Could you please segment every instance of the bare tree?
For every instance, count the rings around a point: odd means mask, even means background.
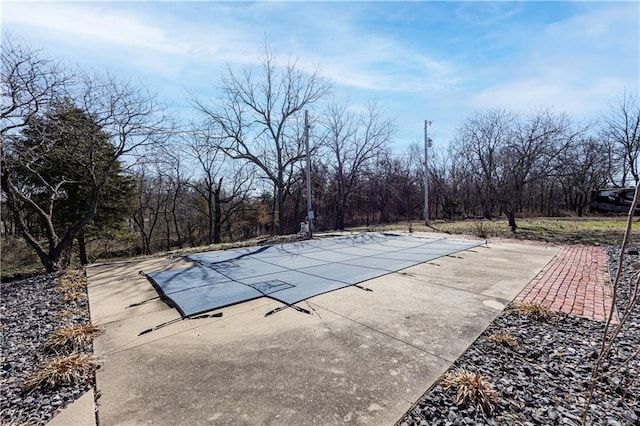
[[[387,223],[407,219],[415,215],[422,203],[422,199],[420,187],[411,171],[410,163],[407,158],[395,157],[387,150],[383,150],[364,170],[363,196],[359,197],[362,204],[361,208],[366,215],[368,226],[372,220]]]
[[[626,286],[626,300],[622,297],[623,289],[623,273],[627,249],[632,240],[632,231],[636,209],[640,202],[640,189],[636,186],[633,199],[628,212],[626,225],[617,260],[617,265],[613,268],[615,272],[612,282],[612,297],[609,312],[603,332],[602,339],[598,356],[592,368],[582,419],[582,425],[587,423],[596,389],[603,380],[603,376],[614,377],[618,373],[636,361],[640,355],[640,348],[633,348],[632,352],[621,356],[625,352],[620,352],[616,345],[618,336],[626,332],[631,333],[635,332],[631,320],[640,305],[640,275],[637,271],[629,277]],[[622,392],[622,397],[626,396],[626,391]],[[614,321],[617,312],[618,321]]]
[[[474,177],[475,189],[479,200],[482,200],[483,216],[490,219],[493,214],[493,208],[497,201],[500,189],[500,164],[502,147],[507,146],[510,140],[513,124],[517,118],[514,114],[500,109],[495,109],[482,113],[477,113],[465,121],[458,130],[458,134],[452,145],[454,156],[461,158]]]
[[[460,179],[457,173],[457,168],[458,162],[446,152],[434,150],[429,159],[429,165],[428,169],[429,177],[429,194],[430,210],[435,218],[442,215],[448,219],[452,219],[460,215],[461,211],[461,206],[458,200],[458,194],[460,183]],[[424,192],[424,148],[419,144],[412,144],[409,153],[409,157],[416,177],[416,181],[420,184],[422,192]]]
[[[501,156],[502,168],[500,190],[498,194],[498,199],[508,219],[512,232],[516,232],[517,226],[515,219],[515,214],[522,205],[527,187],[555,173],[559,165],[558,160],[579,136],[583,134],[584,129],[575,129],[567,116],[563,114],[555,114],[545,110],[537,112],[524,119],[518,120],[509,144],[502,149]]]
[[[332,184],[335,185],[334,198],[335,220],[334,225],[335,229],[344,229],[345,223],[345,212],[367,162],[379,155],[388,145],[395,129],[393,122],[382,115],[382,109],[378,103],[370,101],[366,113],[356,114],[350,111],[347,104],[339,105],[333,100],[328,105],[324,114],[319,121],[323,131],[321,136],[323,145],[327,147],[330,156],[329,163],[332,169]]]
[[[611,162],[608,153],[608,145],[592,137],[587,137],[576,140],[561,157],[558,166],[558,179],[563,188],[567,206],[577,212],[578,216],[582,216],[584,208],[589,205],[592,200],[592,193],[605,185],[611,175]]]
[[[543,110],[524,118],[502,110],[492,110],[485,113],[479,114],[466,121],[460,129],[455,149],[480,175],[478,189],[491,199],[498,203],[502,211],[507,217],[512,232],[516,232],[517,227],[515,214],[522,206],[527,187],[556,172],[559,164],[557,160],[586,129],[576,129],[566,115],[553,113]]]
[[[151,142],[164,133],[159,131],[163,117],[154,97],[144,90],[111,78],[75,74],[73,79],[64,77],[50,60],[28,59],[35,52],[18,46],[3,46],[3,74],[8,70],[2,81],[2,94],[9,94],[11,109],[3,110],[2,163],[1,185],[9,206],[27,243],[35,250],[48,272],[66,267],[61,262],[63,254],[82,230],[95,216],[106,186],[121,163],[122,157]],[[86,202],[70,223],[60,224],[56,217],[60,200],[69,198],[69,185],[82,182]],[[46,171],[53,154],[57,161],[67,161],[75,166],[66,176]],[[31,222],[25,219],[33,214],[46,237],[44,242],[39,238]],[[22,66],[16,66],[15,58],[26,58]],[[61,75],[60,80],[51,80]]]
[[[0,109],[0,135],[4,138],[11,133],[15,133],[25,126],[29,119],[47,110],[51,104],[64,96],[69,86],[74,83],[76,77],[68,72],[56,61],[42,57],[40,52],[24,44],[17,43],[9,36],[5,36],[2,43],[0,56],[1,62],[1,87],[2,105]]]
[[[618,101],[617,105],[612,106],[608,115],[604,119],[604,125],[602,131],[603,137],[607,140],[611,142],[614,152],[614,161],[617,167],[618,173],[612,180],[619,182],[620,187],[625,187],[630,176],[637,186],[640,179],[640,104],[638,100],[638,96],[625,93]]]
[[[166,183],[164,177],[154,169],[154,165],[144,162],[136,165],[136,169],[133,174],[136,190],[136,196],[131,217],[136,226],[140,239],[142,254],[152,254],[155,247],[154,242],[157,232],[157,228],[163,206],[163,198],[162,189]]]
[[[150,146],[160,146],[170,139],[175,130],[171,118],[166,115],[165,106],[160,103],[156,95],[143,85],[135,85],[130,82],[119,80],[108,74],[101,76],[83,74],[81,86],[74,96],[81,108],[96,117],[97,122],[109,136],[119,158],[125,155],[133,161],[145,154],[143,150]]]
[[[195,108],[204,113],[218,133],[221,149],[233,159],[244,160],[255,165],[260,171],[274,185],[279,223],[278,229],[280,234],[285,233],[285,203],[287,195],[287,189],[295,175],[295,166],[305,156],[299,117],[301,112],[329,93],[332,85],[319,75],[318,71],[307,73],[301,69],[294,60],[283,67],[278,66],[275,56],[266,48],[265,57],[261,59],[260,75],[256,76],[250,69],[246,68],[238,75],[229,68],[223,80],[220,100],[210,105],[198,100],[193,101]]]
[[[190,179],[185,165],[186,161],[186,157],[183,152],[180,140],[174,138],[168,143],[159,147],[155,161],[156,161],[159,167],[158,174],[161,175],[165,183],[161,189],[164,190],[162,216],[163,214],[165,233],[165,246],[167,251],[171,250],[174,243],[175,242],[179,248],[183,248],[184,244],[181,222],[183,216],[189,214],[183,207],[186,201],[186,194]]]
[[[207,228],[207,244],[216,244],[221,242],[221,234],[222,226],[230,219],[232,214],[239,208],[246,199],[247,191],[252,179],[252,173],[246,173],[248,167],[235,167],[219,146],[219,140],[211,135],[211,129],[206,129],[193,132],[187,143],[188,154],[199,167],[196,173],[199,177],[190,184],[194,191],[200,195],[206,206]]]

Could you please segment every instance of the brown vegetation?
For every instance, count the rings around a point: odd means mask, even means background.
[[[456,404],[461,405],[473,405],[480,409],[484,413],[489,414],[494,410],[499,398],[499,394],[493,387],[479,372],[471,372],[465,369],[457,369],[445,375],[440,383],[445,391],[451,389],[456,392]]]
[[[94,356],[85,354],[73,354],[73,355],[58,357],[51,360],[45,365],[38,369],[24,381],[25,390],[29,391],[39,387],[45,387],[54,389],[66,383],[78,383],[82,381],[96,369],[98,364]]]

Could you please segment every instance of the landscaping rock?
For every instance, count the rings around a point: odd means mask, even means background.
[[[519,315],[508,310],[503,312],[463,355],[457,360],[449,371],[459,368],[480,372],[484,377],[500,394],[500,403],[492,414],[484,414],[472,405],[464,412],[472,412],[463,419],[471,417],[479,424],[548,424],[581,425],[593,366],[599,355],[605,323],[559,313],[549,321],[541,321]],[[640,347],[640,304],[631,312],[612,352],[605,360],[589,412],[589,425],[638,425],[638,415],[640,391],[640,358],[637,354],[625,367],[615,370]],[[398,423],[405,425],[417,425],[425,418],[430,424],[440,425],[455,421],[449,408],[456,406],[454,390],[446,392],[436,383]],[[631,281],[640,270],[636,259],[627,257],[618,291],[617,309],[621,316],[627,311]],[[507,333],[516,339],[519,345],[516,349],[489,342],[488,337],[496,333]],[[606,247],[611,280],[616,274],[619,248]],[[629,251],[638,251],[634,246]]]
[[[59,327],[85,324],[89,322],[88,300],[82,297],[65,300],[65,293],[57,288],[59,274],[48,274],[13,282],[0,284],[0,341],[1,347],[0,390],[0,424],[17,424],[44,425],[52,418],[56,411],[65,407],[77,399],[94,385],[95,379],[92,375],[79,384],[63,385],[55,389],[37,388],[28,392],[24,385],[25,380],[54,356],[67,354],[47,354],[42,349],[44,342]],[[84,353],[92,353],[92,346],[85,348]],[[84,289],[73,289],[80,292]]]

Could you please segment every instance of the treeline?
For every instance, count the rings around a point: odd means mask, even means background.
[[[376,101],[358,109],[335,100],[333,84],[316,72],[306,72],[294,62],[281,65],[268,49],[257,68],[231,69],[223,76],[215,99],[192,98],[194,123],[182,124],[147,89],[106,76],[70,69],[26,46],[7,40],[2,44],[2,234],[23,236],[49,271],[66,266],[75,246],[83,264],[113,251],[135,254],[244,239],[263,234],[295,234],[307,215],[305,165],[307,142],[310,148],[314,221],[316,231],[424,218],[424,150],[421,142],[400,153],[390,151],[396,128]],[[499,109],[479,112],[462,120],[455,137],[444,151],[433,150],[427,162],[430,219],[506,216],[515,233],[519,214],[543,215],[582,214],[590,203],[592,191],[609,186],[630,186],[638,182],[638,155],[640,151],[640,112],[637,95],[623,94],[605,115],[592,124],[577,123],[567,115],[541,109],[525,115]]]

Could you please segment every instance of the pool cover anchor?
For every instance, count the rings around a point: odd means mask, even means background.
[[[155,300],[161,299],[160,295],[152,298],[144,300],[140,302],[134,303],[127,306],[124,308],[126,309],[143,305],[144,304],[151,302]],[[147,274],[142,270],[138,270],[138,275],[147,278]]]
[[[178,322],[182,320],[183,318],[175,318],[175,319],[162,323],[154,327],[142,331],[137,335],[140,336],[151,332],[170,325]],[[223,312],[218,313],[201,315],[193,317],[189,317],[183,319],[195,319],[216,318],[219,318],[223,316]]]
[[[143,305],[162,298],[159,297],[161,296],[157,296],[152,298],[144,300],[140,302],[134,303],[125,307],[125,309],[126,309]]]
[[[372,292],[373,292],[373,290],[369,288],[362,286],[358,284],[353,284],[353,286],[365,291]]]
[[[266,317],[274,314],[288,308],[292,308],[299,312],[304,313],[311,315],[313,314],[308,310],[293,304],[290,305],[286,304],[283,306],[281,306],[272,310],[268,312],[264,315]]]

